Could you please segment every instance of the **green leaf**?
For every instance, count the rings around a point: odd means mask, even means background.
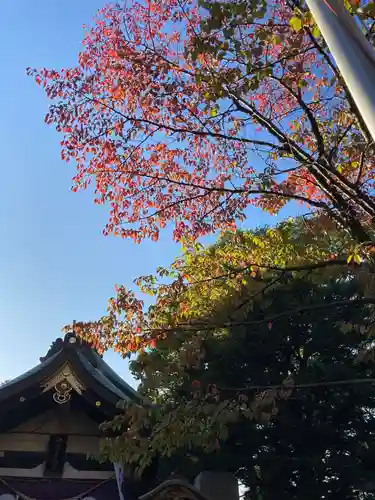
[[[222,21],[218,18],[210,18],[207,23],[210,29],[211,30],[215,30],[221,28],[222,24]]]
[[[291,26],[294,31],[299,32],[302,28],[302,21],[299,17],[293,16],[289,21],[290,26]]]
[[[213,117],[215,117],[217,114],[217,110],[214,106],[214,108],[211,108],[210,112],[210,116]]]
[[[348,333],[352,331],[353,329],[353,325],[350,323],[341,323],[340,326],[340,330],[344,333]]]
[[[253,78],[250,82],[249,88],[251,89],[249,90],[257,90],[259,87],[259,80],[257,78]]]
[[[367,335],[368,338],[371,338],[375,336],[375,326],[373,323],[370,328]]]
[[[194,49],[190,54],[192,60],[195,61],[196,61],[198,57],[198,53],[199,53],[197,49]]]
[[[374,17],[375,19],[375,2],[371,2],[369,3],[363,7],[363,12],[370,17]]]
[[[233,28],[226,28],[223,30],[223,34],[225,38],[230,39],[232,36],[233,38],[234,33],[235,33]]]

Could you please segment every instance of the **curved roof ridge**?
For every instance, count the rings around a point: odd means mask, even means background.
[[[140,400],[140,395],[135,391],[124,381],[122,385],[118,386],[114,384],[112,380],[100,369],[103,366],[94,366],[81,351],[77,351],[77,354],[84,368],[88,371],[90,375],[94,377],[97,381],[99,383],[105,387],[121,399],[130,400],[133,396]]]
[[[0,392],[4,389],[5,389],[23,380],[32,375],[36,374],[54,361],[60,353],[62,349],[61,350],[57,352],[52,355],[47,359],[44,361],[36,365],[22,374],[6,382],[0,386]]]
[[[47,354],[40,363],[19,376],[0,386],[0,400],[3,401],[15,395],[29,387],[41,384],[46,377],[50,377],[66,363],[69,363],[77,376],[85,386],[90,387],[108,401],[112,405],[116,406],[122,401],[133,401],[141,404],[144,398],[135,390],[112,369],[102,358],[99,354],[86,343],[79,340],[73,333],[61,340],[53,342]],[[76,338],[72,341],[73,336]]]
[[[129,392],[131,395],[141,399],[141,395],[127,382],[114,370],[113,370],[107,362],[96,353],[95,354],[98,358],[98,363],[101,368],[106,375],[113,384],[121,390],[125,390],[125,392]]]
[[[160,484],[152,490],[143,495],[139,497],[139,500],[148,500],[158,496],[159,494],[164,492],[169,489],[174,489],[187,490],[191,495],[191,497],[197,500],[209,500],[209,498],[203,494],[200,490],[186,481],[178,479],[173,479],[171,480],[167,480]]]

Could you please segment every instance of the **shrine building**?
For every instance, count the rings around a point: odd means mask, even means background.
[[[66,500],[70,499],[93,500],[120,499],[114,464],[102,463],[91,457],[99,451],[99,443],[102,436],[98,426],[103,422],[110,420],[119,412],[117,405],[120,400],[142,402],[139,394],[113,371],[97,352],[73,334],[68,334],[62,339],[57,339],[37,366],[15,379],[0,386],[0,500]]]

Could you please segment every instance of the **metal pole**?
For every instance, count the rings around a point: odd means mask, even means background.
[[[305,0],[318,26],[348,88],[374,141],[375,141],[375,51],[345,7],[342,0]]]

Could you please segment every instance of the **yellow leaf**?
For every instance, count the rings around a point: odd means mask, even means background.
[[[304,24],[310,24],[313,20],[313,19],[312,15],[310,11],[309,11],[305,13],[303,17]]]
[[[318,38],[320,35],[320,30],[317,25],[315,25],[312,30],[312,35],[315,37],[313,38]]]
[[[278,45],[282,42],[281,41],[280,37],[276,36],[277,35],[272,35],[271,40],[270,40],[273,45]]]
[[[293,16],[289,21],[290,26],[291,26],[294,31],[299,32],[302,28],[302,23],[301,19],[295,16]]]
[[[359,162],[358,161],[355,161],[351,162],[351,167],[353,168],[357,168],[359,166]]]
[[[358,265],[361,264],[361,258],[358,254],[354,254],[354,262],[358,264]]]
[[[353,257],[352,253],[351,255],[349,255],[347,259],[347,263],[350,264],[351,260],[352,262]]]

